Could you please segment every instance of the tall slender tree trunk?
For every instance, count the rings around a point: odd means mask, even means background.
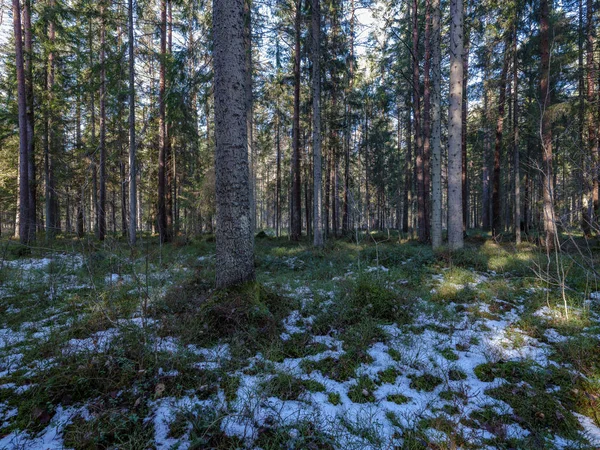
[[[517,52],[518,26],[518,17],[515,23],[513,33],[513,84],[514,88],[513,97],[513,153],[514,193],[514,221],[515,241],[518,246],[521,242],[521,229],[520,225],[521,221],[520,178],[520,166],[519,143],[519,112],[518,89],[518,56]]]
[[[135,115],[135,50],[134,31],[133,8],[133,0],[128,0],[128,27],[129,81],[129,178],[129,241],[130,245],[135,246],[137,238],[136,234],[137,216],[137,190],[136,167],[136,135],[135,126],[136,122]]]
[[[405,180],[404,185],[403,214],[403,223],[402,228],[403,232],[407,233],[412,229],[412,225],[410,221],[411,209],[413,199],[412,180],[412,123],[410,95],[407,95],[406,104],[406,142],[407,148],[406,152],[404,176]]]
[[[541,55],[540,76],[541,122],[540,130],[542,143],[543,178],[543,219],[545,234],[545,245],[547,249],[553,248],[555,244],[557,229],[553,200],[554,186],[552,163],[552,139],[551,118],[548,110],[551,105],[551,100],[549,83],[550,67],[550,15],[549,0],[540,0],[540,51]]]
[[[442,246],[442,193],[441,170],[441,115],[440,111],[441,95],[441,52],[440,47],[441,43],[440,30],[440,0],[432,0],[432,35],[431,33],[433,87],[432,96],[432,112],[431,116],[432,126],[431,140],[432,156],[432,202],[431,235],[433,249]]]
[[[244,0],[213,0],[213,7],[215,124],[216,154],[215,168],[216,180],[217,223],[216,238],[216,286],[222,288],[255,279],[254,258],[250,195],[246,110],[248,106],[247,98],[244,94],[247,81],[245,58],[244,33]]]
[[[431,136],[432,131],[431,116],[431,79],[430,75],[431,67],[431,0],[426,0],[425,23],[425,57],[424,68],[423,123],[423,195],[424,219],[424,228],[426,241],[430,241],[430,233],[431,229],[430,214],[431,207],[430,202],[430,194],[431,174],[430,170]]]
[[[46,231],[46,240],[48,241],[53,239],[56,229],[54,179],[54,162],[55,128],[53,107],[55,72],[54,54],[55,32],[55,25],[52,18],[48,25],[48,41],[49,49],[46,72],[46,86],[48,99],[46,107],[46,123],[44,153],[45,191]],[[48,0],[48,6],[54,9],[54,0]]]
[[[33,59],[33,38],[31,22],[31,0],[25,0],[23,6],[23,19],[24,51],[25,55],[24,64],[26,83],[27,111],[27,133],[28,155],[29,209],[29,225],[30,239],[35,239],[35,234],[37,222],[36,212],[37,210],[37,188],[36,177],[35,154],[35,140],[34,125],[35,121],[34,106],[34,100]]]
[[[451,16],[450,35],[450,99],[448,133],[448,234],[449,247],[452,251],[464,247],[462,196],[462,97],[463,84],[463,0],[451,0],[450,9]]]
[[[104,240],[106,232],[106,73],[105,60],[106,30],[105,7],[104,0],[101,0],[100,7],[101,22],[100,37],[100,95],[100,135],[99,148],[100,152],[99,183],[99,209],[98,214],[99,218],[98,237],[99,240]]]
[[[167,0],[161,0],[161,23],[160,28],[161,32],[160,53],[159,98],[159,144],[158,167],[158,212],[157,223],[160,240],[163,244],[169,240],[167,225],[166,182],[167,174],[167,141],[166,108],[166,61],[167,39]]]
[[[507,37],[505,41],[503,64],[501,71],[499,85],[498,114],[496,128],[494,158],[493,185],[492,202],[492,233],[494,237],[498,237],[502,231],[500,186],[501,182],[501,159],[503,136],[503,130],[505,109],[507,76],[510,59],[510,41],[511,31],[507,31]]]
[[[291,239],[296,241],[300,239],[302,230],[301,207],[301,179],[300,156],[300,60],[301,62],[300,47],[302,14],[301,10],[302,6],[301,0],[297,0],[296,5],[294,28],[295,36],[294,59],[294,98],[293,121],[293,141],[292,145],[293,149],[292,162],[292,200],[291,223]]]
[[[19,0],[13,0],[12,4],[13,12],[13,21],[15,48],[17,83],[18,111],[19,135],[19,212],[20,220],[18,225],[20,242],[25,245],[29,244],[31,239],[30,232],[30,222],[28,221],[30,204],[29,205],[28,153],[27,130],[27,104],[26,85],[24,64],[23,37],[21,19],[21,13]]]
[[[413,0],[412,33],[412,48],[413,86],[413,107],[416,153],[417,199],[418,209],[417,208],[418,224],[418,238],[420,242],[427,242],[427,230],[425,214],[425,192],[424,175],[423,144],[421,130],[421,112],[420,89],[419,50],[419,32],[418,9],[418,0]]]
[[[592,179],[590,184],[591,192],[589,196],[592,201],[592,206],[595,222],[599,222],[600,209],[599,198],[599,172],[598,168],[599,162],[599,145],[596,116],[593,106],[596,101],[594,91],[595,84],[594,73],[595,69],[594,56],[594,4],[593,0],[586,0],[586,23],[587,27],[586,46],[586,63],[587,93],[587,99],[589,107],[588,118],[588,140],[590,149],[591,161],[591,177]]]
[[[345,109],[345,144],[344,167],[344,191],[343,208],[342,229],[344,234],[348,233],[350,226],[350,207],[349,203],[350,199],[350,160],[352,133],[352,108],[350,96],[352,96],[354,75],[354,57],[355,23],[356,19],[355,8],[355,1],[350,0],[350,8],[349,53],[349,66],[347,88],[345,99],[346,106]]]
[[[321,134],[320,88],[320,41],[321,23],[320,0],[312,0],[311,26],[312,48],[311,52],[313,69],[312,78],[313,112],[313,134],[312,138],[313,154],[313,245],[319,247],[323,247],[323,226],[321,213],[322,211],[322,177]]]
[[[245,17],[244,24],[244,35],[245,53],[246,75],[247,79],[245,95],[248,103],[248,107],[246,111],[247,117],[246,116],[247,128],[249,161],[250,179],[250,201],[252,213],[252,224],[253,234],[256,227],[256,179],[254,155],[253,128],[253,76],[252,72],[253,68],[252,49],[252,0],[245,0],[244,5],[244,13]]]
[[[462,171],[461,182],[462,184],[463,232],[465,236],[468,228],[469,208],[468,184],[467,155],[467,146],[468,102],[468,95],[467,90],[468,88],[469,62],[470,34],[467,30],[465,34],[465,43],[463,55],[463,98],[461,111],[462,123],[461,139],[462,159]],[[466,0],[467,4],[464,8],[468,10],[468,4],[469,0]]]

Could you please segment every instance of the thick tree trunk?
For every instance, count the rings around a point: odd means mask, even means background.
[[[216,153],[215,169],[216,179],[217,223],[216,238],[216,286],[222,288],[254,279],[254,259],[251,211],[246,117],[247,99],[244,95],[247,81],[245,59],[244,32],[244,0],[214,0],[213,5],[215,125]]]
[[[551,100],[549,83],[550,67],[550,47],[549,0],[540,0],[540,51],[541,55],[540,76],[540,96],[542,107],[541,127],[543,174],[543,186],[542,190],[543,196],[543,219],[545,234],[545,246],[549,249],[554,247],[556,238],[557,228],[553,201],[554,185],[552,165],[552,134],[550,114],[548,110],[551,105]]]
[[[26,85],[24,63],[23,40],[20,5],[19,0],[13,0],[12,4],[13,10],[13,20],[15,47],[17,82],[18,112],[19,134],[19,204],[18,213],[20,218],[18,226],[20,242],[25,245],[29,244],[31,239],[30,232],[30,223],[27,219],[30,215],[29,192],[28,161],[27,122],[27,104]]]
[[[302,227],[301,210],[301,179],[300,156],[300,63],[301,59],[300,50],[301,28],[302,16],[301,14],[302,2],[298,0],[296,6],[294,26],[295,36],[294,59],[294,97],[293,120],[293,141],[292,145],[293,149],[292,162],[292,200],[291,223],[291,239],[296,241],[300,239]]]
[[[320,0],[312,0],[312,17],[311,28],[312,46],[311,53],[313,69],[312,78],[313,110],[313,133],[312,137],[313,153],[313,245],[319,247],[323,247],[323,228],[321,212],[322,212],[322,176],[321,135],[320,86],[320,41],[321,23]]]
[[[450,99],[448,133],[448,234],[449,247],[452,251],[464,247],[463,227],[462,182],[462,100],[463,80],[463,7],[462,0],[451,0],[450,53]]]
[[[441,52],[440,47],[441,43],[440,30],[440,0],[432,0],[432,36],[431,34],[433,87],[432,96],[432,112],[431,116],[432,124],[431,146],[432,150],[432,201],[431,234],[432,245],[434,249],[442,245],[442,193],[441,170],[441,116],[440,112],[441,94]]]

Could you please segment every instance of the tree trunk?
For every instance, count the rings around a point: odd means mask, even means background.
[[[505,41],[503,64],[501,71],[499,85],[498,114],[496,128],[494,158],[493,183],[492,204],[492,236],[497,237],[502,233],[501,207],[500,187],[501,179],[501,158],[503,131],[506,97],[506,92],[507,76],[510,58],[510,31],[507,31],[507,37]]]
[[[442,246],[442,193],[441,170],[441,116],[440,112],[441,94],[441,82],[440,17],[440,0],[432,0],[431,6],[433,10],[432,21],[432,36],[431,34],[433,87],[432,98],[432,112],[431,116],[432,124],[431,144],[432,152],[432,202],[431,235],[432,245],[434,249]]]
[[[552,139],[551,118],[548,109],[551,104],[550,90],[549,86],[550,64],[550,47],[549,0],[540,0],[540,51],[541,55],[540,76],[540,97],[542,106],[541,131],[543,162],[543,219],[545,234],[545,245],[547,249],[554,248],[557,230],[555,217],[553,199],[554,187],[552,165]]]
[[[427,230],[425,217],[424,176],[423,145],[421,131],[421,114],[420,91],[419,49],[418,16],[418,0],[413,0],[412,33],[412,43],[413,91],[413,104],[414,126],[416,150],[417,201],[418,228],[417,229],[419,242],[427,242]]]
[[[518,246],[521,242],[521,229],[520,224],[521,220],[520,207],[521,209],[520,192],[520,166],[519,143],[519,112],[518,89],[518,65],[517,42],[518,37],[517,28],[517,20],[514,25],[513,36],[513,83],[514,87],[513,98],[513,146],[514,200],[514,221],[515,241]]]
[[[128,0],[128,41],[129,46],[128,50],[129,56],[129,134],[129,242],[133,247],[136,243],[137,207],[136,160],[135,104],[135,71],[134,32],[133,9],[133,0]]]
[[[461,144],[462,154],[462,172],[461,181],[462,185],[463,219],[463,232],[465,236],[468,228],[469,209],[468,196],[468,182],[467,159],[467,128],[468,106],[468,97],[467,93],[468,85],[469,54],[470,38],[470,34],[468,31],[465,36],[465,44],[463,54],[463,98],[461,111],[462,119]]]
[[[246,117],[247,99],[244,94],[247,81],[245,59],[244,32],[244,0],[213,0],[214,69],[215,125],[216,153],[215,169],[216,179],[217,225],[216,236],[216,286],[222,288],[254,279],[254,259],[251,211]]]
[[[26,83],[27,111],[27,133],[28,155],[29,209],[29,230],[31,240],[35,239],[35,234],[37,222],[36,212],[37,210],[37,198],[35,156],[35,141],[34,126],[35,122],[34,105],[33,55],[32,33],[31,20],[31,0],[25,0],[23,7],[23,19],[24,51],[25,55],[24,64]]]
[[[12,4],[13,10],[13,20],[15,47],[17,82],[18,110],[19,136],[19,206],[18,211],[20,219],[18,223],[20,243],[25,245],[29,244],[31,239],[30,232],[30,223],[27,219],[30,215],[29,193],[28,162],[27,121],[27,104],[26,85],[24,65],[23,40],[20,5],[19,0],[13,0]]]
[[[102,0],[100,6],[101,23],[100,38],[100,124],[100,135],[99,148],[100,152],[99,183],[99,203],[98,220],[99,224],[98,231],[98,238],[100,241],[104,240],[106,232],[106,78],[105,55],[105,38],[106,32],[104,0]]]
[[[301,13],[302,1],[298,0],[296,6],[294,28],[295,32],[294,67],[294,98],[293,121],[293,141],[292,145],[293,149],[292,162],[292,199],[291,224],[291,239],[295,241],[299,240],[301,236],[302,225],[301,214],[301,183],[300,160],[300,64],[301,58],[300,51],[301,25],[302,17]]]
[[[592,201],[592,206],[595,222],[599,222],[600,209],[599,198],[599,173],[598,169],[599,159],[599,153],[597,131],[597,124],[595,121],[595,112],[593,108],[595,101],[594,89],[595,81],[593,76],[595,68],[594,59],[594,2],[591,0],[587,0],[586,5],[586,18],[587,26],[586,49],[587,99],[589,107],[588,118],[588,140],[590,148],[591,162],[591,176],[592,180],[590,184],[591,192],[589,196]]]
[[[430,168],[431,119],[431,83],[430,78],[431,56],[431,0],[426,0],[425,27],[425,51],[424,74],[424,92],[423,101],[424,105],[423,118],[423,134],[424,138],[423,143],[423,199],[424,217],[424,227],[425,241],[429,241],[431,228],[430,217],[430,185],[431,181]]]
[[[462,0],[451,0],[450,51],[450,96],[448,142],[448,236],[449,246],[452,251],[464,247],[462,196],[462,111],[463,69],[463,7]]]
[[[165,96],[166,86],[166,51],[167,29],[167,0],[161,0],[161,23],[160,28],[161,32],[160,53],[159,106],[159,144],[158,167],[158,210],[157,225],[161,243],[168,242],[167,218],[166,189],[167,151],[167,145],[166,106],[166,100]]]
[[[313,69],[312,78],[313,112],[313,137],[312,135],[313,154],[313,243],[315,247],[322,247],[324,243],[323,241],[322,206],[322,191],[321,128],[320,93],[320,33],[321,29],[320,10],[320,0],[312,0],[312,20],[311,27],[312,47],[311,52]]]

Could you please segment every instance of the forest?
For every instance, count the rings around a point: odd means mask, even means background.
[[[361,449],[599,449],[600,443],[600,6],[599,0],[4,0],[0,2],[0,449]]]

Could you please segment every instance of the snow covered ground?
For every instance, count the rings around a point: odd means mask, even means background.
[[[341,266],[335,282],[313,283],[296,275],[310,265],[297,256],[281,257],[281,264],[291,271],[287,284],[264,283],[298,302],[281,323],[280,345],[308,336],[307,344],[319,350],[303,356],[274,358],[260,352],[241,360],[225,342],[207,348],[184,342],[179,336],[164,335],[163,316],[146,316],[147,300],[161,296],[175,276],[186,277],[185,261],[147,274],[106,274],[95,281],[86,276],[84,257],[78,254],[16,260],[5,264],[12,277],[2,287],[1,305],[6,324],[0,330],[0,448],[57,449],[70,445],[64,439],[73,425],[101,420],[94,397],[73,402],[56,399],[49,410],[27,412],[34,415],[31,427],[23,427],[25,413],[19,399],[33,400],[32,393],[51,381],[45,376],[60,367],[65,359],[81,358],[82,367],[101,357],[120,367],[120,347],[133,328],[146,341],[137,343],[171,359],[182,358],[186,365],[179,369],[157,367],[150,394],[140,393],[140,385],[123,387],[123,392],[109,393],[113,400],[132,395],[136,404],[127,406],[127,414],[140,414],[139,423],[157,449],[187,448],[199,439],[197,422],[206,414],[214,419],[209,432],[217,432],[244,447],[258,447],[267,430],[281,434],[286,448],[305,448],[308,431],[322,445],[328,442],[336,448],[378,449],[407,446],[409,441],[434,443],[440,447],[497,448],[502,442],[529,443],[533,433],[545,448],[600,448],[600,427],[584,410],[556,412],[557,430],[531,423],[512,399],[510,390],[536,393],[535,379],[514,380],[515,373],[551,373],[572,374],[573,379],[598,383],[598,373],[580,373],[575,365],[556,356],[558,351],[574,337],[560,328],[564,316],[559,308],[548,304],[529,311],[530,293],[523,289],[509,300],[488,296],[460,303],[461,290],[475,291],[504,277],[493,272],[472,272],[472,281],[461,283],[446,279],[443,270],[426,281],[427,289],[437,296],[447,288],[459,293],[447,303],[416,299],[411,322],[402,324],[383,320],[378,325],[382,338],[369,344],[349,377],[336,376],[349,352],[343,335],[333,328],[327,334],[315,333],[316,316],[342,298],[346,287],[362,273],[385,277],[387,289],[402,291],[408,282],[383,265]],[[599,293],[590,293],[588,309],[572,307],[571,315],[585,321],[582,331],[600,347],[600,321],[596,312]],[[215,386],[192,386],[188,389],[172,389],[170,384],[189,377],[188,373],[214,374]],[[574,386],[557,382],[544,384],[545,394],[558,397]],[[79,330],[76,335],[70,334],[80,323],[88,324],[91,313],[103,318],[101,329]],[[115,306],[121,296],[139,297],[137,306],[121,310]],[[538,320],[544,332],[537,336],[526,328],[525,316]],[[571,416],[578,423],[572,433],[561,432]],[[35,285],[38,299],[27,298],[27,287]],[[197,264],[212,265],[212,257],[199,257]],[[542,408],[533,417],[546,425]],[[37,312],[28,316],[23,310],[34,305]],[[105,290],[118,293],[106,300]],[[281,379],[290,385],[280,390]],[[224,380],[236,380],[226,386]]]

